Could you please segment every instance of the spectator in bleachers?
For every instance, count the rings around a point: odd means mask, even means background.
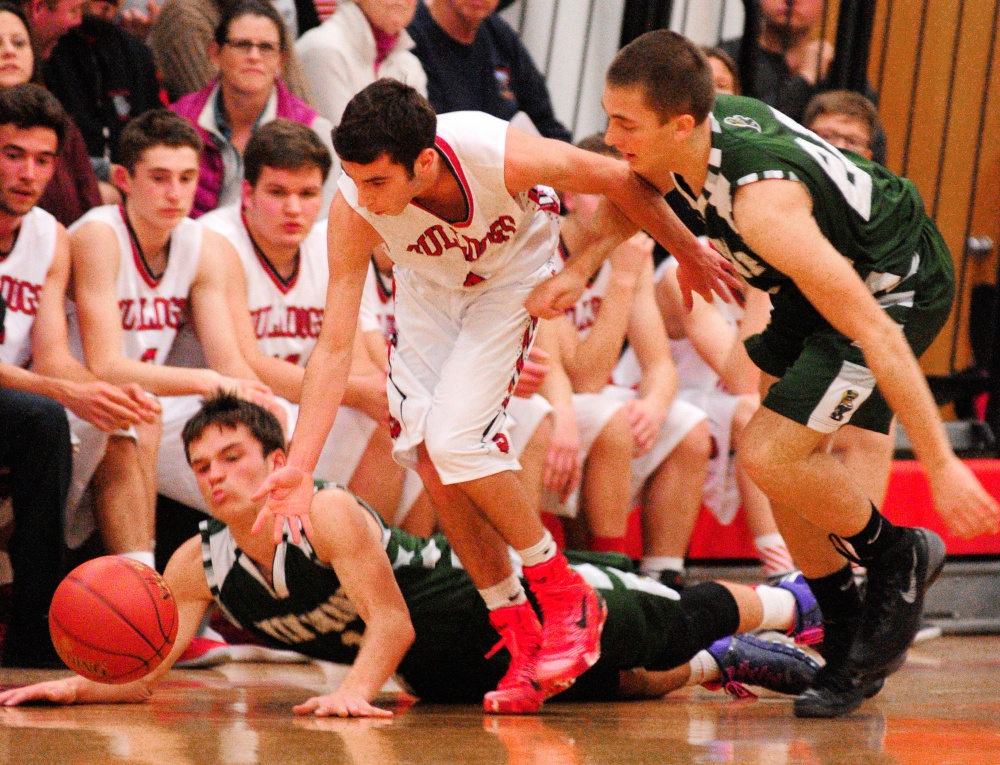
[[[837,90],[820,94],[811,99],[804,112],[803,125],[837,148],[853,151],[868,159],[884,164],[884,142],[882,142],[880,156],[876,156],[879,146],[878,137],[884,132],[875,105],[863,95],[849,90]]]
[[[115,160],[119,134],[128,121],[149,109],[163,106],[158,76],[151,51],[142,40],[112,23],[121,0],[88,0],[82,25],[71,30],[61,38],[43,67],[45,82],[71,116],[83,135],[89,155],[101,180],[109,181],[110,163]]]
[[[152,402],[142,394],[100,382],[69,353],[64,302],[71,268],[66,233],[60,224],[35,205],[53,172],[66,131],[67,117],[56,99],[39,86],[24,84],[0,90],[0,235],[0,301],[6,308],[0,328],[0,462],[10,469],[15,528],[8,546],[15,580],[12,612],[4,646],[4,666],[60,666],[50,643],[46,619],[47,606],[62,575],[64,509],[75,504],[91,475],[82,476],[88,455],[97,454],[92,473],[107,438],[104,433],[132,425],[151,412]],[[70,432],[66,412],[94,436],[79,444],[80,452],[71,459]]]
[[[280,69],[290,52],[288,34],[280,15],[267,0],[241,0],[227,7],[216,29],[215,38],[210,45],[210,56],[219,70],[219,77],[199,91],[180,99],[171,108],[194,125],[204,143],[197,189],[191,216],[195,217],[214,209],[238,203],[241,197],[243,178],[243,152],[254,129],[278,117],[290,119],[312,128],[332,153],[331,123],[290,92],[283,81],[278,78]],[[332,198],[336,179],[330,178],[324,187],[324,199],[327,204]]]
[[[732,57],[725,51],[717,47],[703,47],[702,51],[705,55],[712,69],[716,92],[731,95],[740,95],[742,91],[738,69]]]
[[[50,53],[61,35],[80,22],[76,0],[57,0],[57,5],[52,9],[46,0],[39,0],[29,5],[29,14],[16,5],[5,2],[0,3],[0,59],[5,70],[0,74],[0,88],[28,82],[35,74],[36,50],[41,60]],[[64,225],[69,225],[89,209],[102,203],[102,193],[90,162],[84,140],[78,128],[71,123],[53,176],[38,205],[51,213]]]
[[[212,82],[219,74],[218,65],[209,51],[224,11],[230,3],[219,0],[166,0],[153,25],[149,39],[168,99],[173,102],[188,94],[200,91]],[[310,89],[294,49],[286,45],[281,61],[281,78],[293,95],[308,102],[311,98]],[[270,5],[269,0],[261,0]]]
[[[570,133],[555,116],[544,76],[539,72],[515,31],[495,12],[499,0],[434,0],[426,3],[420,2],[408,30],[416,45],[414,52],[420,60],[427,75],[428,100],[438,113],[466,110],[479,110],[509,121],[519,113],[526,115],[542,136],[569,141]],[[516,125],[523,128],[523,123],[515,120]]]
[[[391,77],[412,86],[423,95],[427,95],[427,79],[420,62],[411,51],[415,45],[406,30],[414,15],[417,0],[357,0],[357,2],[342,2],[335,13],[322,24],[303,35],[295,46],[310,84],[317,110],[334,125],[338,124],[347,103],[355,94],[380,77]]]
[[[833,58],[833,47],[827,42],[818,38],[826,5],[825,0],[758,0],[760,15],[760,30],[754,55],[750,82],[744,82],[743,87],[747,94],[755,97],[776,108],[797,121],[801,121],[806,104],[813,95],[822,90]],[[742,42],[740,38],[721,42],[720,48],[738,61]]]

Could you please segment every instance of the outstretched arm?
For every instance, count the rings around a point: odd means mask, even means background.
[[[623,162],[582,150],[558,141],[532,136],[508,127],[505,154],[505,180],[509,192],[516,195],[538,184],[545,184],[557,189],[604,196],[637,228],[645,231],[673,254],[687,268],[687,282],[691,289],[709,299],[712,292],[716,292],[726,300],[730,299],[729,288],[738,289],[739,285],[731,267],[720,254],[700,243],[670,208],[661,195],[670,189],[658,190],[634,172]],[[598,262],[582,262],[586,255],[581,251],[579,265],[571,258],[568,266],[588,275],[596,269]]]
[[[122,685],[114,685],[98,683],[78,675],[0,692],[0,706],[13,706],[32,701],[47,701],[60,704],[107,703],[134,703],[146,701],[151,695],[155,684],[177,660],[190,643],[212,598],[205,576],[202,558],[200,538],[196,537],[189,540],[176,551],[170,560],[164,574],[164,579],[173,593],[177,604],[179,618],[177,635],[171,652],[153,672],[140,680]]]
[[[311,538],[318,558],[334,567],[347,597],[365,623],[364,641],[350,670],[338,688],[332,693],[310,699],[294,708],[294,713],[346,717],[392,717],[392,712],[374,706],[370,703],[395,671],[415,638],[408,610],[381,542],[381,529],[373,517],[348,493],[339,489],[328,489],[315,494],[310,513],[314,532]]]
[[[746,243],[771,265],[790,277],[810,302],[834,328],[858,344],[890,407],[899,417],[928,473],[937,509],[955,533],[971,536],[1000,529],[1000,509],[962,462],[954,454],[947,439],[938,411],[923,373],[908,344],[901,328],[883,311],[850,264],[823,235],[812,216],[812,200],[803,186],[795,181],[769,180],[742,186],[734,198],[734,219]]]
[[[382,240],[375,230],[338,193],[331,205],[328,234],[330,271],[324,320],[317,343],[308,361],[302,387],[299,416],[287,465],[267,477],[254,499],[270,495],[254,526],[255,532],[262,528],[269,515],[273,516],[275,540],[281,539],[284,517],[298,517],[309,533],[309,508],[312,501],[312,485],[311,476],[342,401],[351,364],[361,298],[370,253]],[[298,542],[300,523],[292,522],[291,529],[294,541]]]

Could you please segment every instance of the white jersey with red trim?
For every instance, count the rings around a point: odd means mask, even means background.
[[[342,174],[339,180],[340,191],[353,209],[369,222],[385,242],[391,259],[400,267],[412,270],[432,282],[450,288],[472,287],[489,279],[515,282],[532,274],[546,263],[555,251],[558,234],[558,198],[550,188],[539,186],[514,198],[507,190],[504,177],[507,122],[479,112],[455,112],[438,116],[436,148],[445,165],[456,177],[466,202],[467,216],[461,221],[450,223],[413,201],[398,215],[376,215],[359,206],[357,187],[349,176]]]
[[[370,259],[368,272],[362,297],[359,319],[359,327],[362,332],[366,332],[376,330],[382,333],[388,343],[396,332],[394,298],[394,281],[392,275],[385,275],[378,272],[374,261]]]
[[[329,276],[325,220],[317,222],[301,244],[298,269],[286,283],[255,245],[243,221],[239,205],[218,209],[201,217],[198,222],[215,231],[232,243],[242,262],[247,284],[247,301],[260,352],[304,367],[317,341],[324,314]]]
[[[116,287],[123,337],[122,353],[126,358],[160,365],[164,364],[179,329],[186,320],[189,295],[200,262],[203,228],[192,219],[184,218],[171,232],[166,269],[159,276],[152,274],[132,239],[122,206],[106,205],[90,210],[70,227],[70,232],[83,225],[96,221],[110,226],[115,233],[119,249],[119,264]],[[71,346],[78,332],[71,332]],[[71,325],[75,323],[75,315],[71,313]]]
[[[566,310],[566,314],[577,330],[581,341],[587,337],[598,316],[611,273],[611,267],[609,262],[605,260],[586,286],[578,301],[570,308]],[[557,269],[561,270],[569,256],[561,239],[558,251]]]
[[[54,259],[58,225],[54,217],[40,208],[35,207],[22,217],[16,241],[10,253],[0,259],[0,292],[6,304],[6,314],[0,334],[0,361],[17,366],[27,366],[31,356],[31,331],[34,321],[41,291]]]

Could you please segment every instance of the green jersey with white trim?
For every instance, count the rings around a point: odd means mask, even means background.
[[[682,177],[673,176],[684,200],[704,219],[708,238],[751,285],[775,294],[791,285],[790,278],[767,263],[747,245],[731,217],[734,192],[742,185],[767,179],[787,179],[803,183],[812,198],[812,213],[826,239],[848,260],[873,293],[884,292],[912,273],[918,262],[913,258],[926,217],[923,203],[913,183],[854,153],[837,149],[783,114],[755,99],[719,94],[709,118],[712,139],[707,179],[702,193],[695,199]],[[940,264],[919,264],[921,271],[925,266],[940,269]]]

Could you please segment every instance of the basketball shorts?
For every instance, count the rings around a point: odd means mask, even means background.
[[[750,358],[766,374],[779,378],[763,400],[763,406],[821,433],[830,433],[849,423],[862,429],[888,434],[892,412],[880,391],[859,347],[829,324],[791,284],[772,296],[773,310],[770,323],[763,332],[747,339],[746,346]],[[873,293],[882,308],[902,329],[915,356],[919,357],[929,346],[949,317],[954,293],[954,278],[950,255],[940,234],[931,222],[926,220],[909,274],[888,288]]]
[[[675,397],[655,442],[648,452],[632,460],[631,495],[636,498],[648,479],[692,429],[707,417],[698,407]],[[585,459],[597,437],[610,420],[626,402],[635,398],[637,394],[634,390],[620,386],[608,386],[599,394],[573,394],[573,404],[580,436],[581,454]],[[577,517],[579,504],[579,489],[565,503],[550,502],[548,492],[545,510],[567,517]]]
[[[533,343],[536,323],[522,305],[533,288],[553,272],[548,262],[529,276],[513,283],[492,284],[489,280],[473,287],[458,289],[444,288],[407,269],[395,269],[396,342],[391,348],[387,391],[396,460],[408,468],[417,466],[417,446],[423,442],[444,485],[473,480],[520,467],[511,449],[506,408],[521,369]]]

